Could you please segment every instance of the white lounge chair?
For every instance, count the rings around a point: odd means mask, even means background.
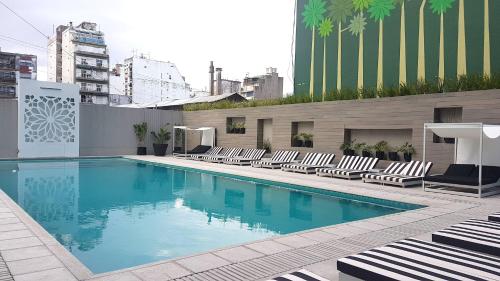
[[[304,158],[298,163],[282,164],[281,167],[282,171],[294,172],[301,173],[309,174],[311,173],[315,173],[316,168],[326,167],[329,165],[331,165],[335,157],[335,154],[323,153],[307,153]]]
[[[347,179],[351,180],[361,178],[361,174],[373,169],[378,163],[378,159],[376,158],[356,156],[343,156],[341,160],[338,165],[334,168],[320,168],[316,169],[316,173],[318,176],[329,177],[334,177]]]
[[[207,153],[199,154],[189,154],[189,157],[187,157],[191,160],[201,160],[202,157],[207,156],[211,156],[218,155],[224,149],[221,147],[213,147],[206,152]]]
[[[292,162],[295,161],[299,154],[299,152],[297,151],[292,151],[278,150],[280,151],[276,151],[270,159],[266,159],[259,161],[251,161],[251,163],[252,167],[259,168],[267,168],[274,169],[281,168],[282,163],[283,164],[287,164]]]
[[[423,174],[428,174],[433,164],[432,162],[426,162],[425,168],[422,161],[412,161],[408,163],[391,163],[388,168],[381,173],[372,173],[360,174],[364,182],[372,182],[376,183],[394,185],[404,187],[419,185],[422,183],[423,178]]]
[[[432,242],[428,242],[415,239],[407,239],[337,260],[337,268],[340,272],[339,280],[444,280],[500,280],[500,259],[474,252]]]
[[[266,151],[265,149],[247,149],[242,152],[242,155],[230,158],[227,158],[223,160],[224,165],[225,164],[234,165],[239,165],[241,166],[246,165],[250,165],[252,161],[260,160],[264,155]]]
[[[227,150],[223,150],[220,154],[212,156],[205,156],[201,158],[202,161],[214,163],[222,163],[223,160],[227,158],[231,158],[237,156],[241,153],[243,149],[241,148],[228,148]]]

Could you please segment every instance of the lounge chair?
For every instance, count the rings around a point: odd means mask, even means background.
[[[241,156],[238,156],[224,159],[223,162],[224,164],[237,165],[250,165],[252,160],[253,161],[260,160],[264,155],[267,151],[264,149],[247,149],[243,151]]]
[[[213,156],[217,155],[221,153],[223,149],[222,147],[213,147],[206,152],[207,153],[195,154],[189,154],[189,159],[194,160],[201,160],[202,157],[207,156]]]
[[[202,145],[199,145],[194,148],[184,153],[183,151],[175,151],[173,154],[174,157],[181,158],[189,158],[192,156],[190,155],[195,155],[204,154],[210,152],[214,147]]]
[[[279,281],[329,281],[311,272],[304,269],[298,271],[283,275],[279,277],[277,277],[273,279],[267,280],[270,281],[274,281],[272,280]]]
[[[485,220],[471,219],[461,223],[457,224],[445,229],[432,234],[432,241],[471,250],[478,251],[483,253],[500,257],[500,223],[496,222],[490,222]]]
[[[371,174],[362,174],[361,176],[364,182],[373,182],[382,184],[386,184],[399,186],[404,188],[405,187],[419,185],[421,184],[423,179],[423,175],[428,173],[432,167],[433,163],[431,162],[426,162],[425,167],[423,161],[411,161],[410,163],[405,163],[393,172],[386,172]]]
[[[425,185],[431,187],[436,187],[434,186],[479,190],[479,166],[472,164],[451,164],[443,174],[426,176],[424,180]],[[500,186],[500,167],[494,166],[482,166],[482,178],[481,185],[482,183],[483,194],[496,193],[493,189]]]
[[[335,157],[335,154],[323,153],[307,153],[304,158],[298,163],[282,164],[281,167],[282,171],[295,172],[308,174],[315,173],[316,168],[326,167],[332,163]]]
[[[495,222],[500,222],[500,212],[492,214],[488,217],[489,222],[490,221]]]
[[[354,156],[343,156],[341,160],[338,165],[334,168],[320,168],[316,169],[316,174],[319,176],[334,177],[347,179],[351,180],[361,178],[361,174],[365,173],[374,168],[380,159],[368,157]]]
[[[267,168],[274,169],[281,168],[282,163],[283,164],[287,164],[292,162],[295,161],[299,154],[299,152],[297,151],[291,151],[279,150],[281,151],[276,151],[271,158],[272,159],[266,159],[259,161],[252,161],[251,163],[252,167],[259,168]]]
[[[240,155],[243,149],[241,148],[229,148],[224,151],[222,151],[220,154],[212,156],[205,156],[201,158],[202,161],[214,163],[222,163],[223,160],[227,158],[231,158]]]
[[[500,259],[474,252],[432,242],[428,242],[410,238],[354,255],[339,259],[337,263],[337,268],[340,272],[340,280],[355,280],[351,277],[363,280],[461,280],[500,280]]]

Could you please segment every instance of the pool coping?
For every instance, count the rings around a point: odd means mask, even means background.
[[[15,215],[51,252],[71,274],[76,280],[111,280],[116,277],[120,279],[127,276],[135,280],[155,280],[146,278],[143,273],[149,270],[164,271],[165,276],[172,278],[198,274],[191,264],[201,257],[217,258],[220,266],[200,271],[202,272],[235,263],[234,261],[223,257],[220,253],[234,249],[244,249],[259,253],[258,257],[265,257],[271,255],[256,250],[255,245],[279,245],[288,250],[297,248],[282,241],[298,238],[312,245],[322,243],[323,237],[329,238],[342,237],[339,231],[346,228],[363,229],[369,228],[372,232],[374,228],[383,229],[381,221],[395,226],[425,218],[430,218],[480,206],[483,201],[455,196],[424,193],[414,190],[410,192],[376,191],[357,187],[375,187],[371,184],[352,184],[352,181],[336,180],[308,175],[291,174],[278,171],[257,169],[250,170],[244,167],[215,164],[165,157],[153,157],[123,156],[129,159],[159,164],[174,166],[237,176],[254,178],[267,181],[304,186],[308,187],[389,200],[427,206],[423,208],[340,224],[321,227],[234,245],[219,248],[194,254],[99,274],[94,274],[50,235],[46,230],[35,221],[20,207],[0,189],[0,199]],[[258,175],[249,175],[248,171],[262,172]],[[172,271],[184,274],[172,275]]]

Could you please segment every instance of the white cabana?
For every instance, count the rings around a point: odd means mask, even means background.
[[[494,166],[500,166],[500,125],[488,125],[481,123],[425,123],[424,128],[423,159],[424,163],[426,159],[426,134],[429,129],[435,134],[443,138],[450,138],[455,139],[454,160],[454,164],[476,164],[479,168],[478,186],[472,187],[477,189],[477,196],[490,195],[499,192],[488,190],[485,194],[483,189],[495,187],[497,184],[482,185],[483,165]],[[465,187],[450,184],[449,186],[458,187]],[[426,191],[426,185],[424,180],[423,186]]]
[[[185,132],[184,135],[184,155],[186,155],[188,150],[187,148],[188,146],[187,138],[188,134],[187,133],[191,131],[195,131],[200,132],[201,135],[200,140],[200,145],[208,146],[213,147],[215,146],[215,138],[216,136],[214,127],[203,127],[195,128],[184,126],[174,126],[173,129],[173,148],[175,149],[176,134],[176,130],[180,130]]]

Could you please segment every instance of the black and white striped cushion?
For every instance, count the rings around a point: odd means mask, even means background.
[[[224,149],[221,147],[211,147],[206,153],[200,154],[191,154],[190,157],[192,159],[201,159],[206,156],[211,156],[218,155]]]
[[[317,167],[320,167],[328,165],[332,162],[335,156],[335,154],[320,153],[307,153],[305,157],[300,163],[296,164],[283,164],[282,167],[287,169],[306,170],[313,170]]]
[[[354,170],[361,171],[365,171],[370,170],[374,168],[378,162],[379,159],[378,158],[366,157],[361,157],[361,158],[357,164],[353,169]]]
[[[313,273],[303,269],[298,271],[283,275],[267,281],[274,281],[272,280],[279,281],[329,281]]]
[[[500,224],[495,222],[490,222],[485,220],[471,219],[462,223],[454,225],[450,227],[432,234],[433,241],[463,248],[481,252],[496,256],[500,256]]]
[[[392,162],[383,172],[379,173],[367,173],[361,174],[362,179],[373,180],[381,180],[382,175],[383,176],[390,175],[396,175],[400,174],[405,170],[407,163],[397,162]]]
[[[405,168],[405,170],[401,173],[402,175],[416,177],[416,176],[421,177],[424,171],[424,166],[422,161],[411,161]],[[425,169],[425,173],[426,175],[432,166],[432,162],[426,162]]]
[[[251,149],[253,150],[249,153],[245,153],[245,154],[241,156],[237,156],[232,158],[228,158],[224,160],[225,162],[236,163],[249,162],[253,160],[258,160],[262,158],[265,153],[265,150],[263,149]]]
[[[344,155],[341,160],[336,167],[338,169],[354,169],[361,157],[359,156],[348,156]]]
[[[485,280],[500,280],[500,259],[470,251],[431,242],[427,242],[414,239],[407,239],[377,248],[363,252],[359,254],[339,259],[337,262],[337,269],[343,273],[364,280]]]
[[[212,161],[220,161],[227,158],[234,157],[240,154],[242,150],[241,148],[229,148],[224,150],[223,150],[220,154],[212,156],[204,156],[203,155],[202,160],[211,162]]]
[[[496,222],[500,222],[500,212],[496,213],[489,215],[488,220],[491,221]]]
[[[251,163],[253,167],[260,167],[265,166],[270,167],[274,166],[278,167],[282,164],[284,164],[289,163],[293,161],[298,157],[299,153],[298,151],[285,151],[281,150],[274,153],[271,159],[269,160],[256,161],[252,161]]]

